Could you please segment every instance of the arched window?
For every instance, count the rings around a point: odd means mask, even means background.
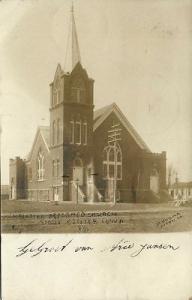
[[[40,181],[44,180],[44,174],[45,170],[44,165],[44,156],[41,150],[41,148],[38,153],[37,160],[37,177],[38,181]]]
[[[71,100],[72,102],[81,103],[85,103],[86,101],[85,84],[83,79],[81,78],[77,78],[73,80],[71,90]]]
[[[75,143],[77,144],[81,144],[81,121],[76,121],[75,124]]]
[[[58,76],[55,82],[54,81],[53,94],[53,106],[54,106],[60,103],[61,99],[61,95],[60,80]]]
[[[52,162],[52,176],[55,177],[59,177],[60,175],[60,160],[58,159],[54,160]]]
[[[56,123],[57,122],[53,121],[52,126],[52,145],[55,145],[56,139]]]
[[[71,144],[74,144],[74,121],[73,118],[70,122],[69,129],[69,139]]]
[[[73,162],[73,166],[76,167],[82,167],[83,165],[83,163],[81,159],[77,157],[77,159],[76,157],[74,161]]]
[[[119,144],[115,144],[117,145],[108,145],[108,146],[104,148],[103,155],[103,175],[104,179],[116,178],[117,180],[121,180],[122,178],[122,152],[120,147]]]
[[[82,143],[85,145],[87,145],[87,123],[85,120],[83,123],[83,131],[82,129],[83,133],[83,139]]]
[[[59,118],[57,121],[57,144],[59,144],[61,140],[61,123]]]
[[[111,163],[112,162],[115,160],[115,154],[114,147],[109,147],[108,152],[108,159]]]

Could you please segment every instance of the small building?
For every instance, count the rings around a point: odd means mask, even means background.
[[[192,200],[192,181],[190,182],[179,182],[177,178],[175,182],[175,183],[170,186],[169,189],[169,193],[173,200],[178,201],[182,203],[184,203],[190,200]]]
[[[59,63],[50,86],[50,125],[38,128],[30,153],[25,160],[18,158],[10,160],[10,199],[18,199],[25,198],[35,201],[57,201],[88,202],[126,202],[159,201],[161,192],[166,190],[166,152],[158,153],[153,153],[127,119],[116,103],[110,104],[98,110],[94,110],[94,80],[88,76],[87,72],[82,66],[73,12],[72,13],[72,68],[70,72],[65,72]]]

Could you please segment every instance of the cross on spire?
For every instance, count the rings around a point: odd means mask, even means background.
[[[71,11],[70,24],[69,29],[69,33],[68,37],[66,55],[65,64],[64,69],[71,72],[78,62],[81,62],[81,59],[79,46],[77,33],[74,14],[74,8],[73,3],[72,1]]]

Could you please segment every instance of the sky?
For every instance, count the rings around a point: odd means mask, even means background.
[[[153,152],[167,151],[167,165],[171,165],[178,173],[179,180],[184,181],[192,180],[192,86],[191,82],[192,74],[192,2],[187,0],[137,0],[133,1],[125,0],[75,0],[74,4],[75,14],[82,64],[86,69],[89,76],[95,80],[94,97],[95,109],[114,102],[117,104]],[[16,156],[25,157],[30,151],[38,125],[49,125],[49,106],[50,102],[49,83],[53,80],[57,64],[60,63],[65,71],[65,63],[70,14],[71,1],[65,0],[13,0],[0,2],[0,110],[2,127],[1,148],[1,168],[2,184],[7,184],[9,179],[9,159]]]

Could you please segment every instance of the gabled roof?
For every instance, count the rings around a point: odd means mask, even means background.
[[[112,112],[116,114],[117,117],[125,128],[126,128],[129,133],[133,138],[140,148],[147,151],[147,152],[151,152],[147,145],[145,143],[136,131],[133,126],[132,126],[124,115],[119,108],[115,103],[110,104],[112,105],[108,105],[99,109],[95,111],[94,112],[94,120],[93,131],[95,131],[104,121]],[[28,160],[30,160],[33,150],[37,140],[37,139],[40,134],[48,151],[51,151],[49,150],[50,142],[50,127],[48,126],[39,126],[37,130],[33,144],[30,152],[26,158]]]
[[[115,114],[122,124],[127,130],[132,137],[141,149],[151,152],[149,148],[145,143],[140,136],[129,122],[122,112],[116,104],[117,103],[111,103],[113,104],[104,107],[95,111],[94,114],[94,121],[93,130],[95,131],[104,121],[112,112],[115,113]]]
[[[50,127],[48,126],[40,126],[39,129],[40,127],[40,132],[42,136],[44,141],[45,141],[46,146],[49,150],[50,142]]]
[[[28,155],[27,154],[26,160],[30,160],[31,158],[31,156],[33,152],[33,150],[35,146],[37,139],[39,135],[41,136],[48,151],[51,151],[49,150],[50,140],[50,130],[49,126],[39,126],[37,130],[33,144],[31,150]]]
[[[108,105],[99,109],[98,108],[95,112],[94,110],[94,123],[107,111],[114,105],[112,104],[110,105]]]

